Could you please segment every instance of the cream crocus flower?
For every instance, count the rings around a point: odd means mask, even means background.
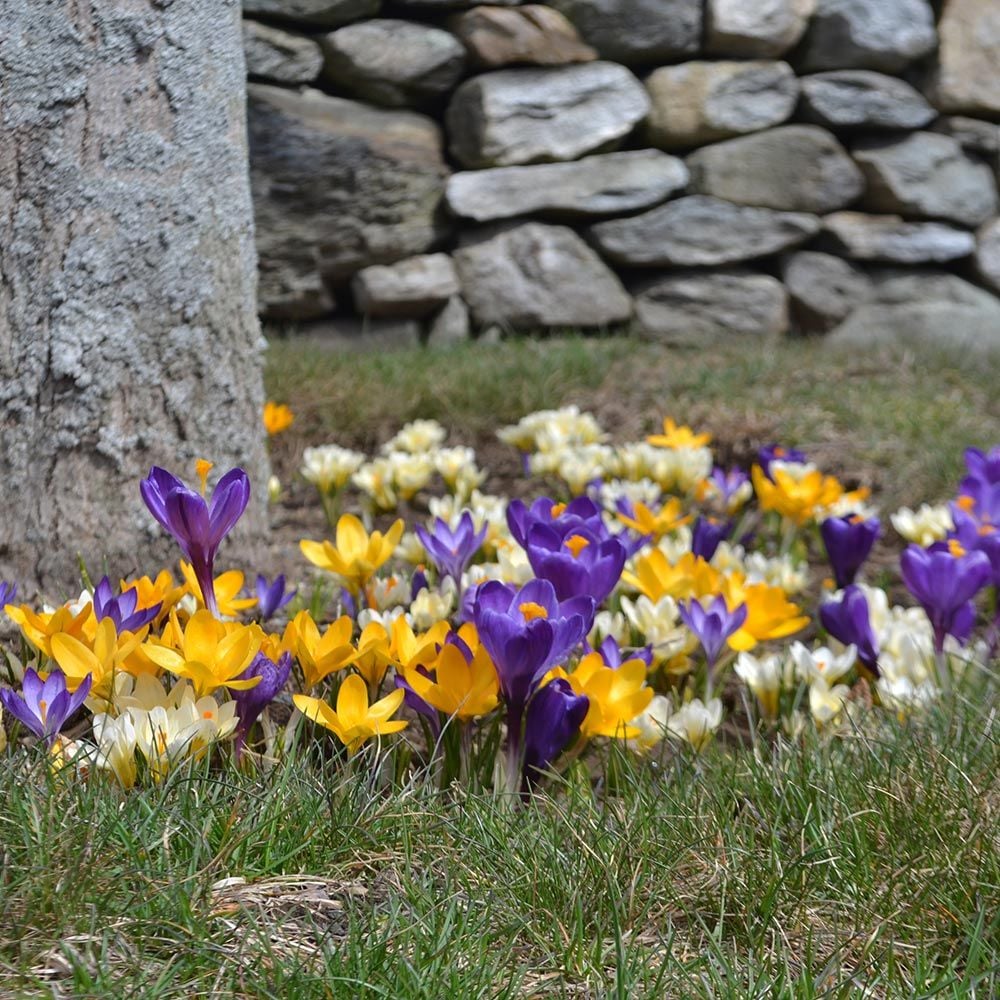
[[[435,420],[425,419],[418,419],[405,424],[383,447],[383,452],[387,454],[394,452],[405,452],[411,454],[420,454],[435,451],[444,441],[447,433],[440,423]]]
[[[722,720],[722,701],[718,698],[713,698],[706,705],[700,699],[695,698],[670,715],[667,721],[668,733],[678,739],[688,742],[699,753],[708,745]]]
[[[415,630],[425,631],[438,622],[448,618],[456,604],[456,587],[454,582],[449,576],[441,584],[438,590],[432,590],[428,587],[421,589],[410,605],[407,617]]]
[[[360,466],[351,477],[351,482],[361,491],[369,497],[374,506],[380,510],[387,511],[395,509],[398,503],[398,497],[393,478],[394,470],[387,458],[377,458]]]
[[[669,719],[672,711],[672,703],[668,697],[661,695],[654,695],[645,711],[631,721],[631,726],[639,732],[629,741],[629,745],[640,752],[644,752],[651,749],[662,741],[667,732]]]
[[[759,658],[747,652],[741,652],[737,657],[734,667],[735,672],[746,684],[757,699],[764,715],[769,720],[774,720],[778,717],[780,695],[784,680],[784,667],[782,657],[776,654],[767,655]]]
[[[111,772],[121,785],[127,789],[133,787],[137,779],[137,763],[136,759],[137,735],[134,720],[130,711],[116,718],[104,713],[96,714],[93,721],[94,738],[97,742],[94,764],[98,769]]]
[[[842,653],[836,655],[829,647],[823,646],[811,650],[799,642],[792,642],[789,652],[794,665],[795,675],[798,679],[811,684],[820,679],[829,685],[846,675],[855,664],[858,649],[852,645],[846,647]]]
[[[391,479],[399,496],[407,501],[428,484],[435,471],[434,460],[431,454],[425,452],[413,453],[395,451],[388,454],[387,461]]]
[[[825,726],[835,721],[845,709],[850,690],[846,684],[839,684],[831,687],[823,677],[816,677],[811,683],[809,689],[809,704],[811,713],[815,722],[820,726]]]
[[[325,445],[317,447],[306,448],[303,454],[303,463],[300,471],[302,476],[323,493],[335,493],[344,487],[353,475],[363,464],[366,456],[362,453],[343,448],[336,445]]]
[[[889,518],[898,533],[905,539],[921,546],[926,547],[937,541],[943,540],[954,527],[953,519],[948,505],[934,506],[924,503],[915,511],[903,506]]]

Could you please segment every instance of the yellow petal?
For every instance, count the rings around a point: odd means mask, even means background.
[[[367,717],[369,711],[367,686],[361,677],[351,674],[343,682],[338,693],[336,713],[344,729],[349,729],[361,722]],[[398,689],[402,697],[404,692]]]
[[[58,633],[51,638],[52,655],[69,682],[76,681],[75,685],[68,683],[67,687],[76,687],[89,674],[93,674],[95,682],[103,672],[102,665],[93,651],[75,638],[64,633]]]
[[[341,516],[336,526],[336,549],[346,561],[354,561],[364,556],[368,547],[369,537],[361,522],[355,515],[348,513]]]

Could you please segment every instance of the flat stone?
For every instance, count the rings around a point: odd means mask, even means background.
[[[452,17],[447,25],[466,47],[471,61],[475,66],[493,69],[515,64],[556,65],[591,61],[597,58],[597,51],[582,41],[572,23],[562,14],[551,7],[531,4],[515,8],[480,6]]]
[[[782,275],[789,297],[792,331],[804,335],[823,334],[843,320],[859,303],[867,298],[871,290],[871,280],[858,266],[840,257],[813,251],[798,251],[785,259],[782,268]]]
[[[779,56],[793,48],[801,38],[815,8],[816,0],[706,0],[706,49],[710,54],[762,58]]]
[[[440,131],[432,119],[410,112],[386,111],[309,90],[301,93],[259,84],[248,85],[248,124],[251,180],[261,272],[260,299],[265,316],[273,309],[284,309],[301,287],[314,288],[326,280],[343,279],[367,265],[392,262],[428,251],[443,234],[439,209],[447,171],[442,156]]]
[[[653,144],[664,149],[675,149],[694,146],[779,125],[791,116],[798,98],[798,82],[788,63],[771,61],[715,62],[691,61],[657,69],[644,81],[652,106],[647,122],[647,134]]]
[[[550,69],[532,68],[498,70],[470,78],[455,91],[445,117],[452,155],[465,167],[507,166],[542,161],[573,160],[584,154],[619,142],[648,114],[649,102],[645,89],[625,67],[604,61]]]
[[[955,139],[937,133],[916,132],[899,139],[875,138],[860,141],[853,150],[854,158],[866,176],[868,189],[862,203],[863,207],[875,211],[920,218],[939,218],[974,227],[997,213],[997,186],[989,167],[969,157]]]
[[[531,214],[583,218],[635,211],[657,204],[685,186],[689,176],[683,161],[656,150],[638,150],[597,155],[567,163],[507,167],[456,173],[449,178],[445,194],[448,206],[455,215],[481,222]]]
[[[973,233],[941,223],[933,222],[908,222],[897,216],[874,216],[856,212],[840,212],[826,216],[823,221],[824,244],[834,252],[859,260],[906,264],[937,263],[960,259],[973,253],[976,243]]]
[[[331,28],[374,15],[380,7],[381,0],[242,0],[243,13],[253,16],[261,15],[266,17],[296,22],[312,27]]]
[[[799,52],[800,68],[806,71],[859,68],[894,73],[933,51],[937,43],[933,10],[927,0],[817,0],[816,8]]]
[[[561,11],[576,27],[585,41],[596,49],[602,58],[627,65],[653,65],[697,54],[700,47],[703,23],[702,0],[550,0],[549,5]]]
[[[1000,219],[995,219],[980,228],[977,234],[977,246],[975,254],[975,265],[980,278],[993,290],[1000,293]]]
[[[323,63],[323,57],[319,45],[310,38],[285,31],[247,19],[242,21],[244,51],[248,76],[284,83],[299,84],[312,82],[318,77]]]
[[[531,222],[491,232],[470,235],[453,255],[465,298],[477,326],[497,325],[508,330],[534,330],[549,327],[603,327],[628,321],[632,311],[631,300],[617,277],[571,229]]]
[[[668,202],[641,215],[599,223],[590,228],[590,237],[605,258],[618,265],[633,266],[715,266],[748,260],[772,254],[803,243],[819,231],[821,223],[817,216],[736,205],[716,198],[696,195]]]
[[[790,125],[706,146],[686,158],[694,190],[740,204],[753,205],[781,210],[825,213],[846,207],[864,191],[864,179],[859,169],[834,136],[819,127],[808,125]]]
[[[964,150],[977,154],[995,165],[1000,164],[1000,124],[964,116],[950,115],[938,118],[931,127],[932,131],[939,132],[955,139]]]
[[[441,347],[454,345],[468,341],[471,335],[471,322],[468,308],[462,298],[457,295],[451,298],[427,324],[426,343],[429,347]]]
[[[358,272],[351,281],[355,307],[363,314],[375,317],[424,318],[443,306],[451,297],[459,293],[458,277],[451,259],[447,254],[438,253],[410,258],[390,265],[374,265]]]
[[[940,110],[992,117],[1000,116],[1000,8],[996,0],[950,0],[945,5],[938,28],[940,39],[937,66],[931,85],[932,99]]]
[[[787,296],[781,283],[769,275],[734,271],[730,272],[682,272],[644,282],[635,288],[635,309],[639,329],[646,334],[673,343],[700,345],[707,341],[736,337],[766,338],[779,336],[788,330]]]
[[[325,59],[324,78],[369,101],[391,107],[400,107],[422,103],[450,92],[464,73],[465,48],[450,32],[403,20],[377,19],[347,26],[321,37],[321,43]]]
[[[1000,350],[1000,299],[954,275],[940,272],[890,272],[877,276],[870,299],[863,303],[829,334],[828,343],[853,348],[915,343],[962,352],[991,352]]]
[[[918,129],[935,120],[936,111],[917,90],[898,78],[867,70],[839,70],[803,77],[800,81],[802,95],[801,116],[815,123],[835,128],[854,128]]]

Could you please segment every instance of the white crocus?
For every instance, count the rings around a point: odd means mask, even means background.
[[[832,722],[844,711],[850,691],[847,685],[839,684],[832,687],[821,677],[817,677],[811,683],[809,689],[809,702],[811,714],[818,725],[824,726]]]
[[[423,588],[412,601],[406,617],[415,631],[426,631],[438,622],[448,617],[454,609],[457,597],[454,581],[450,578],[446,578],[438,589]]]
[[[630,623],[652,647],[655,659],[660,662],[667,660],[685,651],[691,644],[692,638],[687,630],[680,622],[677,603],[671,596],[665,596],[655,603],[644,594],[633,601],[627,597],[621,597],[621,609]]]
[[[361,467],[365,460],[364,454],[331,444],[304,449],[301,475],[323,493],[335,493],[344,487],[356,471]]]
[[[734,667],[735,672],[750,689],[758,701],[765,716],[772,720],[778,717],[780,694],[785,681],[785,671],[783,658],[776,654],[770,654],[759,658],[747,652],[741,652],[737,657]]]
[[[411,453],[395,451],[386,456],[392,480],[398,493],[403,499],[408,500],[428,484],[435,470],[433,457],[426,453]]]
[[[667,729],[670,735],[687,742],[699,753],[707,746],[722,720],[722,701],[718,698],[713,698],[705,705],[700,699],[695,698],[670,715],[667,721]]]
[[[381,611],[407,604],[410,600],[410,582],[404,578],[393,575],[388,577],[377,578],[370,583],[366,590],[369,606],[376,610]]]
[[[629,741],[629,746],[640,752],[648,751],[662,741],[667,732],[668,723],[672,710],[672,703],[668,697],[661,695],[655,695],[645,710],[638,716],[629,721],[629,725],[638,729],[638,734]]]
[[[926,547],[937,541],[943,540],[954,527],[951,511],[947,505],[932,505],[924,503],[915,511],[903,506],[889,518],[895,529],[904,539],[922,546]]]
[[[588,636],[588,641],[592,647],[597,648],[610,635],[621,646],[627,645],[630,639],[630,626],[623,612],[614,612],[607,610],[602,610],[596,614],[592,628]]]
[[[382,510],[392,510],[397,506],[398,500],[394,480],[394,469],[387,458],[377,458],[360,466],[351,478],[352,483],[361,491],[367,495],[375,506]]]
[[[795,669],[795,675],[801,680],[811,684],[820,681],[826,684],[830,684],[844,676],[850,671],[856,660],[857,650],[854,645],[849,645],[841,654],[835,654],[830,648],[823,646],[811,650],[797,640],[791,644],[790,653]]]
[[[94,761],[96,768],[111,772],[124,788],[133,788],[137,778],[137,763],[136,759],[137,737],[135,723],[131,712],[126,712],[116,719],[102,712],[94,716],[93,730],[97,745]]]
[[[435,420],[418,419],[404,425],[397,434],[384,445],[382,450],[386,455],[396,452],[405,452],[411,454],[420,454],[430,452],[438,448],[444,441],[447,433],[440,423]]]

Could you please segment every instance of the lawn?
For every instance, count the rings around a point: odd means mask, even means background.
[[[129,792],[51,772],[41,751],[5,757],[0,773],[0,997],[524,997],[994,997],[1000,983],[1000,736],[995,667],[966,676],[953,696],[907,719],[863,714],[836,737],[809,729],[794,738],[750,729],[737,711],[704,753],[664,743],[643,758],[607,742],[521,805],[496,792],[439,787],[404,747],[370,746],[353,758],[332,749],[304,748],[266,773],[247,773],[203,760]],[[492,473],[486,487],[531,495],[514,454],[494,439],[495,428],[538,408],[575,403],[594,412],[617,441],[656,431],[666,414],[715,434],[719,458],[746,463],[765,442],[797,445],[850,484],[870,485],[882,510],[951,496],[961,472],[964,447],[1000,444],[995,372],[977,363],[924,354],[836,355],[811,342],[676,352],[638,341],[569,338],[382,354],[339,354],[306,342],[274,341],[268,356],[268,394],[293,406],[297,422],[273,442],[274,464],[296,504],[311,496],[294,478],[304,446],[331,442],[372,451],[409,419],[433,416],[450,430],[449,442],[473,444]]]

